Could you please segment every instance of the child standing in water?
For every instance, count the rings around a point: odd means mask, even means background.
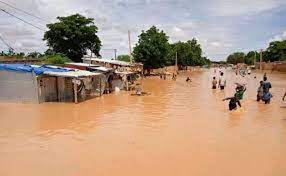
[[[238,109],[237,108],[237,103],[241,108],[241,104],[238,98],[237,93],[232,97],[231,97],[223,99],[223,101],[230,100],[229,103],[229,109],[230,111]]]
[[[221,71],[219,81],[219,85],[221,90],[224,90],[224,88],[226,84],[226,80],[224,76],[224,73],[222,72]]]
[[[216,77],[213,77],[212,84],[212,89],[216,89],[217,87],[217,82]]]
[[[257,101],[258,101],[262,100],[263,94],[263,81],[260,81],[260,86],[258,87],[257,94]]]

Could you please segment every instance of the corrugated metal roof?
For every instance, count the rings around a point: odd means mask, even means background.
[[[91,67],[99,67],[99,65],[97,65],[86,63],[66,63],[66,65],[71,65],[78,66]]]
[[[128,62],[121,61],[117,60],[104,59],[94,58],[83,58],[83,60],[88,61],[94,61],[108,63],[117,65],[126,66],[130,66],[133,65]]]
[[[45,72],[43,73],[49,75],[54,76],[69,77],[79,78],[80,77],[90,77],[102,75],[101,73],[96,73],[83,70],[73,70],[75,71],[65,72]]]
[[[102,67],[93,67],[89,68],[92,70],[96,70],[104,72],[108,72],[114,70],[112,68]]]

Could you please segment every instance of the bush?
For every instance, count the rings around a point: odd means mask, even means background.
[[[66,63],[67,62],[71,62],[71,60],[67,57],[61,54],[56,54],[54,55],[46,56],[43,60],[45,64],[57,65],[61,65]]]

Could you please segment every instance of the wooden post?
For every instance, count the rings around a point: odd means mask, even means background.
[[[74,83],[74,100],[76,104],[78,103],[78,99],[77,90],[77,85],[76,81],[72,82]]]
[[[101,84],[102,79],[100,77],[100,96],[102,96],[102,82]]]
[[[263,50],[261,48],[260,53],[260,70],[262,70],[262,54]]]
[[[126,88],[128,92],[128,87],[129,89],[128,84],[128,79],[126,75]]]
[[[128,35],[129,47],[129,51],[130,63],[132,63],[132,57],[131,59],[132,55],[132,51],[131,44],[131,38],[130,40],[131,36],[130,38],[131,34],[129,30],[128,31]]]
[[[176,51],[176,55],[175,66],[175,74],[177,74],[177,68],[178,70],[177,65],[177,53]]]

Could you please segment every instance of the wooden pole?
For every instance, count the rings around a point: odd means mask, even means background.
[[[256,64],[256,50],[255,52],[254,59],[253,63],[254,63],[255,66]]]
[[[89,65],[90,67],[91,65],[92,54],[92,50],[91,52]]]
[[[100,96],[102,96],[102,81],[101,83],[102,80],[100,76]]]
[[[132,57],[132,53],[131,42],[131,34],[129,30],[128,29],[128,34],[129,48],[129,52],[130,62],[132,62],[132,58],[130,57]]]
[[[78,103],[78,99],[77,90],[77,84],[75,80],[74,82],[74,100],[76,104]]]
[[[261,48],[260,53],[260,70],[262,70],[262,54],[263,50]]]
[[[176,55],[175,66],[175,72],[177,75],[177,53],[176,51]]]
[[[115,56],[114,60],[117,60],[117,49],[114,49],[114,52]]]

